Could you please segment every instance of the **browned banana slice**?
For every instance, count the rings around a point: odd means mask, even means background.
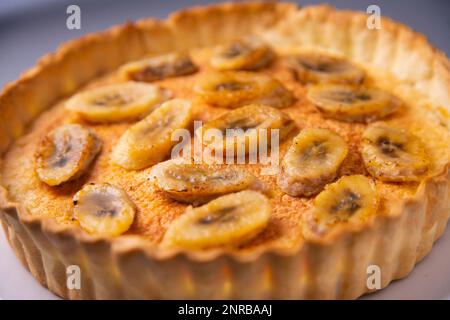
[[[133,120],[144,117],[170,97],[170,93],[166,90],[150,84],[129,81],[129,82],[108,85],[91,89],[77,94],[67,101],[66,106],[69,110],[75,111],[88,121],[99,123],[104,122],[113,122]]]
[[[174,99],[166,102],[148,116],[128,129],[122,136],[113,150],[111,157],[112,162],[128,170],[135,170],[142,169],[161,161],[167,156],[171,149],[177,142],[172,140],[172,134],[175,130],[187,128],[192,120],[192,107],[190,102],[186,100]]]
[[[191,249],[200,249],[223,245],[230,246],[239,244],[253,237],[266,227],[268,223],[271,209],[268,199],[263,195],[255,191],[242,191],[237,193],[226,195],[216,199],[201,207],[195,208],[189,207],[184,214],[172,223],[166,233],[162,243],[163,246],[177,247]]]
[[[190,164],[178,163],[172,159],[155,166],[152,170],[151,177],[158,189],[164,192],[170,197],[180,202],[198,204],[202,204],[222,195],[239,191],[248,188],[255,182],[256,178],[251,174],[244,170],[237,167],[200,164]]]
[[[261,40],[253,36],[248,36],[236,40],[226,45],[218,47],[215,51],[211,59],[211,64],[215,69],[222,70],[256,70],[264,67],[271,63],[274,57],[274,54],[270,47]]]
[[[308,89],[308,97],[325,116],[342,121],[355,122],[370,122],[387,116],[395,112],[401,105],[401,101],[396,97],[382,90],[372,88],[356,87],[345,85],[317,85]]]
[[[365,131],[363,135],[362,155],[366,168],[371,175],[383,181],[394,181],[398,182],[407,181],[420,181],[429,168],[429,162],[425,148],[423,144],[418,137],[402,129],[390,127],[385,124],[380,123],[369,126]]]
[[[227,72],[216,72],[207,74],[202,78],[194,89],[199,95],[204,102],[218,107],[231,108],[236,108],[250,104],[261,104],[277,108],[283,108],[291,105],[294,101],[294,95],[288,90],[277,80],[267,75],[240,71],[229,71]]]
[[[119,73],[126,79],[136,81],[151,82],[173,77],[188,75],[192,74],[198,71],[197,66],[192,61],[188,54],[176,53],[171,53],[154,57],[129,63],[120,68]]]
[[[362,82],[365,76],[364,70],[344,59],[321,53],[309,53],[305,52],[287,57],[285,58],[286,64],[294,73],[298,81],[302,83],[325,83],[348,84],[358,84]]]
[[[47,135],[38,147],[36,155],[36,171],[40,180],[51,186],[59,185],[65,182],[76,179],[85,172],[101,148],[101,142],[92,130],[84,128],[80,125],[76,124],[68,124],[58,127]]]
[[[135,214],[135,205],[129,197],[126,192],[119,188],[109,184],[90,184],[83,187],[73,198],[74,206],[74,216],[78,221],[83,229],[87,232],[91,234],[103,236],[117,236],[125,232],[129,229],[133,222]]]
[[[334,183],[327,185],[324,190],[315,198],[313,213],[311,221],[304,225],[307,229],[304,235],[308,236],[309,231],[320,234],[325,232],[331,227],[340,223],[356,223],[365,219],[375,214],[377,210],[379,202],[375,184],[371,179],[361,175],[353,175],[351,176],[344,176]]]
[[[282,162],[282,171],[279,177],[278,182],[279,187],[286,193],[292,196],[311,196],[321,191],[326,184],[334,180],[342,163],[346,157],[348,152],[348,148],[346,142],[337,134],[331,130],[310,128],[302,130],[294,139]]]
[[[239,150],[245,150],[246,154],[250,152],[250,146],[254,146],[259,147],[259,142],[262,137],[266,137],[266,140],[270,147],[271,141],[272,130],[278,130],[279,138],[280,143],[284,139],[295,126],[295,125],[288,115],[281,111],[273,108],[261,105],[249,105],[231,111],[218,118],[208,122],[199,130],[195,132],[197,137],[204,145],[209,147],[214,150],[223,150],[225,156],[227,151],[232,152]],[[213,137],[208,138],[211,129],[219,130],[223,136],[223,140],[217,140]]]

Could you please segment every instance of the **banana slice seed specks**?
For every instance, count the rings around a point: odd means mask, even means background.
[[[384,181],[402,182],[405,181],[420,181],[429,169],[430,163],[424,146],[420,139],[414,135],[402,129],[390,127],[384,124],[373,124],[366,129],[363,135],[362,154],[365,165],[367,170],[372,176]]]
[[[264,137],[270,147],[271,141],[272,130],[278,130],[279,143],[285,138],[295,126],[291,118],[285,113],[274,108],[262,105],[248,105],[229,112],[218,118],[208,122],[199,130],[195,132],[196,136],[202,141],[204,145],[216,150],[223,150],[223,155],[230,154],[237,154],[238,150],[244,150],[247,155],[250,151],[250,146],[255,146],[260,147],[260,139]],[[218,141],[207,137],[209,128],[218,130],[222,133],[223,139]]]
[[[278,179],[278,184],[282,191],[292,196],[311,196],[321,191],[326,184],[334,180],[342,163],[348,154],[348,147],[345,141],[337,134],[331,130],[310,128],[302,130],[294,139],[282,161],[282,169],[281,174]]]
[[[200,249],[223,245],[230,246],[237,245],[252,238],[267,226],[271,211],[269,201],[264,195],[255,191],[242,191],[237,193],[226,195],[216,199],[203,206],[196,208],[189,207],[184,214],[177,219],[171,224],[164,237],[162,244],[164,246],[191,249]]]
[[[87,91],[77,94],[66,102],[66,108],[79,114],[85,119],[91,122],[98,123],[108,123],[122,121],[136,120],[145,116],[166,100],[170,98],[170,93],[166,90],[150,84],[129,81],[124,83],[114,84],[91,89]]]
[[[360,84],[363,80],[365,76],[364,70],[344,59],[320,53],[300,53],[302,54],[293,55],[285,58],[286,64],[294,73],[297,80],[303,83],[324,83],[347,84]]]
[[[292,104],[295,99],[292,93],[287,89],[277,80],[267,75],[241,71],[229,71],[225,72],[215,72],[205,75],[197,84],[194,89],[203,101],[216,107],[231,108],[238,108],[250,104],[261,104],[277,108],[283,108]]]
[[[65,182],[76,179],[84,173],[100,150],[102,143],[94,132],[77,124],[67,124],[59,127],[48,134],[43,140],[39,146],[36,153],[36,171],[40,180],[51,186],[59,185]]]
[[[134,81],[151,82],[179,76],[183,76],[192,74],[198,71],[198,67],[194,64],[189,55],[180,53],[169,53],[171,54],[162,55],[129,63],[121,67],[119,71],[123,78]]]
[[[189,164],[177,163],[173,160],[169,160],[159,164],[152,168],[151,177],[155,184],[156,188],[162,191],[175,200],[186,203],[201,204],[209,201],[222,195],[240,191],[249,187],[257,180],[253,175],[242,169],[230,166],[222,167],[216,165],[194,164]]]
[[[375,184],[371,179],[361,175],[354,175],[350,176],[344,176],[334,183],[327,185],[324,190],[316,197],[314,202],[313,215],[309,227],[318,232],[324,232],[330,227],[339,223],[349,223],[361,221],[376,213],[379,202]]]
[[[401,101],[396,97],[385,91],[373,88],[356,87],[347,85],[333,85],[319,85],[308,88],[308,97],[325,116],[342,121],[353,122],[371,122],[385,117],[397,111],[401,105]]]
[[[148,116],[125,131],[112,152],[111,157],[112,162],[128,170],[135,170],[142,169],[161,161],[167,156],[171,149],[178,141],[172,141],[172,134],[175,130],[187,128],[192,120],[192,107],[190,102],[186,100],[175,99],[166,102]]]
[[[270,47],[261,40],[255,37],[245,37],[236,40],[226,45],[218,47],[215,51],[211,59],[211,64],[215,69],[223,71],[226,70],[254,70],[262,68],[268,65],[274,59],[274,54]]]
[[[103,236],[117,236],[125,232],[129,229],[133,222],[135,214],[135,205],[124,190],[109,184],[89,184],[84,187],[73,197],[74,209],[74,216],[78,221],[83,229],[88,233]]]

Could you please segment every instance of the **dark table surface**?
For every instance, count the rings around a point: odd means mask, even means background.
[[[112,25],[149,16],[162,18],[172,11],[195,4],[199,5],[212,2],[203,0],[121,0],[0,0],[0,86],[18,77],[21,72],[32,66],[39,57],[54,50],[60,43],[87,33],[102,30]],[[382,14],[402,22],[427,35],[432,44],[444,51],[450,56],[449,32],[450,28],[450,0],[389,0],[384,1],[370,0],[328,0],[328,2],[339,8],[346,8],[365,11],[368,5],[375,4],[381,6]],[[429,256],[416,267],[411,275],[404,280],[395,282],[387,289],[364,298],[368,299],[450,299],[448,268],[450,264],[450,255],[447,254],[450,242],[450,224],[446,235],[436,243],[434,249]],[[0,274],[8,274],[0,283],[0,298],[33,299],[49,299],[55,297],[44,289],[21,267],[7,246],[0,230]],[[74,31],[66,30],[66,9],[69,4],[78,4],[82,11],[82,29]],[[303,0],[298,2],[303,5],[320,3],[320,1]],[[27,290],[16,290],[25,286]]]

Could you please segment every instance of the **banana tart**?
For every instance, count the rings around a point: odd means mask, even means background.
[[[364,13],[336,10],[326,5],[302,8],[290,3],[251,2],[216,5],[183,10],[162,21],[146,19],[73,40],[42,59],[16,81],[6,85],[0,96],[0,185],[0,217],[7,239],[20,261],[40,283],[64,299],[247,299],[266,298],[289,299],[352,299],[386,286],[393,280],[407,276],[444,232],[450,213],[450,64],[444,54],[430,46],[423,36],[398,23],[382,17],[380,29],[368,29]],[[67,285],[67,267],[75,265],[80,268],[81,286],[71,290]],[[368,270],[375,265],[381,271],[378,285],[368,283]]]

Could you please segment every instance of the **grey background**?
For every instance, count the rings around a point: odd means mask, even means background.
[[[15,79],[25,70],[33,65],[39,57],[46,53],[54,51],[60,43],[83,35],[87,33],[103,30],[112,25],[149,16],[163,18],[172,11],[194,5],[201,5],[218,1],[202,0],[103,0],[0,0],[0,88],[6,83]],[[450,1],[446,0],[332,0],[325,1],[305,0],[297,1],[300,5],[315,4],[327,2],[339,8],[346,8],[365,11],[368,5],[375,4],[380,5],[382,14],[398,20],[427,35],[431,43],[445,52],[450,56],[450,43],[449,39],[450,21]],[[81,30],[67,30],[66,25],[66,7],[71,4],[78,4],[81,8],[81,14],[82,26]]]

